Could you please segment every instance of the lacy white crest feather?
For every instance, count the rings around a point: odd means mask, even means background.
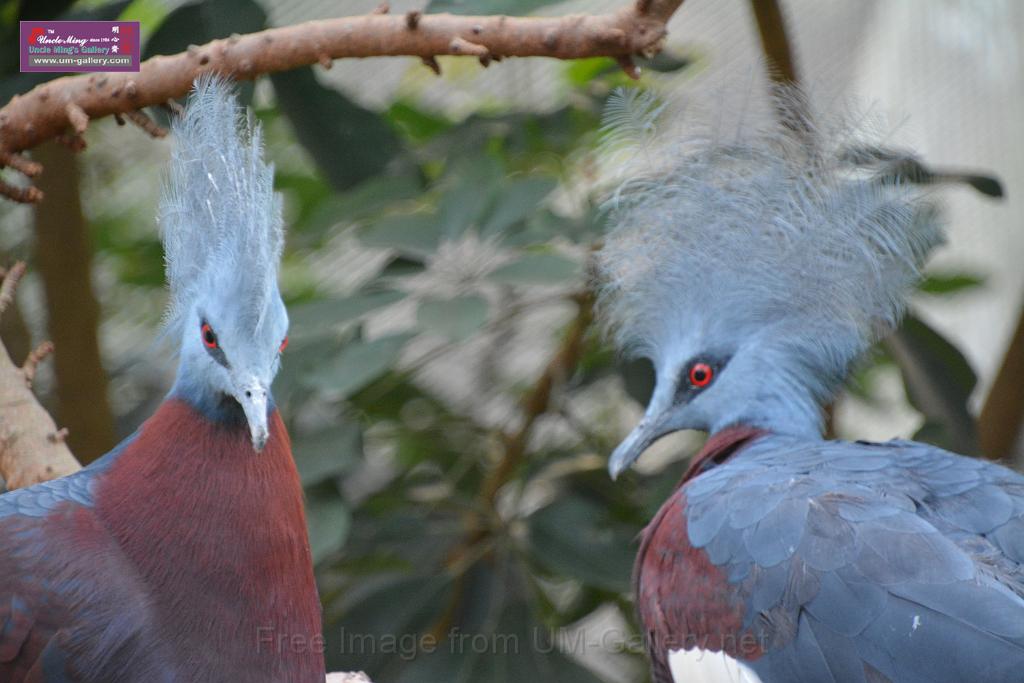
[[[260,127],[249,122],[231,84],[222,78],[206,76],[196,80],[183,116],[173,123],[174,149],[158,215],[165,252],[167,276],[171,297],[165,322],[170,330],[177,327],[186,311],[205,294],[232,299],[255,330],[259,328],[271,297],[276,293],[277,270],[283,242],[282,200],[273,192],[273,166],[262,160],[262,137]]]
[[[722,345],[761,344],[774,355],[789,356],[812,375],[809,379],[817,395],[827,392],[868,345],[895,326],[902,315],[908,290],[917,280],[925,257],[942,239],[935,209],[921,198],[919,189],[898,179],[876,177],[851,165],[841,154],[845,144],[862,141],[841,124],[827,131],[792,119],[788,123],[753,126],[729,136],[699,130],[658,141],[658,162],[653,164],[646,151],[633,167],[642,167],[614,191],[608,206],[611,227],[598,257],[599,303],[605,322],[622,348],[657,361],[676,340],[697,330],[708,342]],[[643,131],[660,110],[647,99],[633,97],[642,108],[632,128]],[[616,95],[615,118],[622,120],[623,95]],[[792,105],[797,94],[781,93],[779,103]],[[801,100],[790,112],[807,105]]]

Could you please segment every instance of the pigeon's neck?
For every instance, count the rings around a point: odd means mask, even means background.
[[[689,466],[680,483],[681,485],[718,465],[723,463],[752,442],[770,432],[762,428],[745,425],[734,425],[721,430],[711,435],[698,453],[691,458]]]
[[[156,621],[174,630],[168,636],[184,656],[193,651],[239,650],[235,655],[251,658],[261,652],[272,672],[283,666],[279,680],[313,680],[308,677],[288,678],[289,666],[318,668],[317,655],[303,647],[285,652],[267,649],[289,634],[313,647],[311,640],[320,633],[320,617],[300,485],[284,424],[276,411],[271,415],[269,440],[262,452],[254,452],[245,423],[214,421],[183,399],[171,398],[164,402],[107,470],[96,489],[96,511],[151,591]],[[172,627],[189,623],[187,634]]]
[[[244,426],[246,422],[243,409],[234,398],[213,388],[208,382],[188,370],[187,363],[183,362],[180,368],[174,384],[167,397],[168,401],[176,400],[185,402],[207,419],[215,423],[233,426]],[[269,397],[269,410],[273,411],[273,401]]]
[[[719,404],[705,426],[708,432],[713,435],[726,431],[738,424],[768,432],[816,440],[821,439],[823,431],[823,412],[820,400],[809,388],[794,382],[787,382],[785,376],[777,378],[764,374],[764,381],[752,386],[744,387],[733,396],[726,396]]]

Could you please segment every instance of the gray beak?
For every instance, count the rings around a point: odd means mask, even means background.
[[[243,408],[248,424],[253,446],[257,453],[262,451],[269,437],[267,409],[268,399],[267,389],[257,381],[253,381],[246,384],[235,397]]]
[[[608,467],[611,478],[614,480],[634,463],[647,448],[660,438],[673,430],[664,428],[659,419],[652,419],[649,415],[644,417],[627,437],[615,450],[610,457]]]

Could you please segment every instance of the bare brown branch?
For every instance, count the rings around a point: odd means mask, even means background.
[[[770,78],[780,84],[796,84],[799,80],[790,39],[789,39],[784,16],[777,0],[750,0],[755,17]]]
[[[778,0],[750,0],[761,41],[768,76],[774,84],[780,87],[799,86],[799,76],[795,58],[793,45],[788,33],[784,14]],[[782,124],[803,135],[809,144],[813,144],[809,126],[809,114],[800,98],[785,97],[775,101]]]
[[[53,438],[61,433],[46,410],[39,404],[29,387],[28,377],[34,373],[36,361],[21,369],[12,362],[5,349],[0,346],[0,474],[9,489],[19,488],[71,473],[79,469],[79,465],[63,441]],[[0,315],[12,301],[18,280],[25,270],[24,263],[18,263],[7,272],[0,287]],[[33,355],[45,355],[40,348]]]
[[[50,200],[34,207],[35,265],[40,278],[44,295],[48,335],[56,347],[53,360],[55,375],[54,416],[58,423],[70,429],[69,448],[82,463],[88,463],[114,446],[117,440],[108,394],[108,378],[103,365],[98,332],[101,319],[101,309],[93,288],[93,253],[92,234],[83,212],[77,156],[57,145],[45,143],[36,150],[36,158],[48,168],[39,181]]]
[[[423,64],[429,68],[439,77],[442,73],[440,65],[436,58],[432,57],[423,57],[422,60]]]
[[[123,117],[137,126],[152,137],[157,138],[162,138],[169,134],[167,130],[158,124],[143,112],[139,110],[123,112]]]
[[[451,54],[458,55],[471,55],[479,57],[490,57],[490,52],[487,47],[464,39],[457,36],[449,42],[449,50]]]
[[[19,186],[11,185],[0,178],[0,195],[4,196],[16,202],[23,203],[32,203],[40,201],[44,195],[42,191],[33,186]]]
[[[1002,459],[1013,457],[1013,450],[1019,439],[1024,418],[1024,312],[1022,312],[1002,363],[987,397],[978,419],[978,434],[982,452],[987,458]]]
[[[632,55],[657,53],[667,32],[665,25],[684,0],[641,0],[608,14],[553,17],[469,16],[410,13],[396,16],[384,12],[316,21],[217,40],[175,55],[154,57],[143,63],[138,73],[83,74],[55,79],[13,98],[0,111],[0,160],[65,134],[70,126],[75,135],[67,139],[73,143],[92,120],[112,115],[129,116],[143,107],[162,105],[187,93],[194,79],[202,73],[215,72],[243,80],[318,63],[326,67],[333,59],[378,56],[416,56],[430,64],[437,55],[468,55],[486,62],[499,57],[543,57],[566,59],[606,56],[626,61]],[[19,201],[38,201],[39,192],[0,184],[0,194]]]
[[[89,117],[82,108],[73,102],[69,102],[65,108],[68,122],[74,130],[76,134],[80,135],[84,133],[87,128],[89,121]]]
[[[0,283],[0,316],[4,315],[3,314],[13,301],[15,291],[21,278],[24,274],[27,268],[25,262],[18,262],[8,270],[0,271],[0,279],[2,279],[2,283]]]
[[[641,75],[639,67],[635,64],[632,58],[628,56],[620,56],[616,58],[619,65],[626,74],[626,75],[635,80],[639,79],[640,75]]]
[[[22,371],[26,383],[30,388],[34,380],[39,363],[54,352],[54,344],[49,341],[44,341],[29,353],[22,367]]]
[[[4,166],[9,167],[29,177],[36,177],[42,170],[42,166],[37,162],[30,160],[19,154],[6,152],[0,152],[0,167]]]

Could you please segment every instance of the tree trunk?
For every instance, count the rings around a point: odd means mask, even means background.
[[[67,444],[82,463],[89,463],[115,445],[115,432],[107,392],[108,381],[101,362],[98,339],[100,312],[92,287],[92,248],[89,229],[81,210],[77,157],[72,151],[52,141],[37,148],[36,159],[44,164],[47,170],[39,179],[39,185],[49,198],[35,207],[36,263],[43,282],[47,308],[49,337],[55,345],[56,403],[56,418],[59,425],[68,429]]]

